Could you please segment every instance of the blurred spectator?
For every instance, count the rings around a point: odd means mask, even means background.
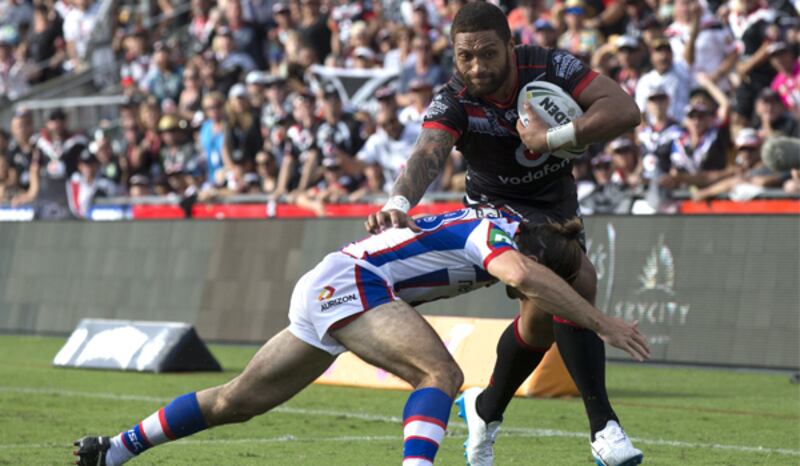
[[[588,58],[602,45],[603,37],[598,30],[586,26],[585,21],[588,6],[581,0],[567,0],[565,4],[564,13],[564,20],[566,25],[566,29],[561,35],[558,41],[558,47],[569,52],[578,57],[583,59],[588,62]]]
[[[235,81],[239,76],[257,68],[257,64],[250,55],[241,51],[237,50],[233,37],[232,31],[227,26],[222,26],[217,28],[213,41],[213,49],[215,53],[215,58],[218,62],[220,71],[229,76]]]
[[[168,176],[175,174],[182,173],[190,165],[197,167],[197,155],[192,144],[187,140],[186,133],[188,126],[185,120],[181,120],[177,115],[168,114],[161,117],[158,128],[163,144],[159,153],[159,160],[161,172]]]
[[[669,41],[664,38],[659,38],[652,43],[650,55],[653,69],[641,77],[637,84],[635,97],[641,111],[646,111],[646,102],[649,90],[658,87],[663,87],[669,96],[670,100],[669,116],[676,120],[683,120],[684,111],[689,99],[689,91],[692,86],[693,78],[684,64],[674,62],[672,50]]]
[[[31,4],[24,0],[6,0],[0,3],[0,24],[7,24],[19,26],[27,26],[32,22],[33,12]]]
[[[224,183],[225,172],[224,167],[230,165],[230,161],[225,160],[226,151],[224,149],[227,124],[223,107],[225,99],[219,92],[213,92],[206,95],[202,100],[203,110],[206,117],[200,128],[200,143],[201,153],[205,161],[207,181],[213,186]]]
[[[78,161],[78,170],[71,176],[66,188],[70,212],[77,218],[90,218],[91,208],[96,198],[116,196],[119,187],[109,179],[98,176],[100,164],[97,158],[87,149],[82,149]]]
[[[647,44],[651,43],[644,37],[645,32],[659,24],[655,14],[651,5],[656,2],[651,2],[644,0],[624,0],[624,9],[622,21],[625,23],[624,31],[620,31],[625,35],[643,40]],[[657,33],[661,36],[663,32],[659,26]]]
[[[116,185],[121,186],[123,179],[123,170],[119,163],[119,159],[114,150],[111,140],[103,129],[98,129],[95,133],[94,139],[89,145],[89,151],[97,158],[99,165],[97,176],[103,178],[107,179]]]
[[[251,106],[245,85],[237,84],[231,88],[226,110],[228,123],[225,134],[225,150],[228,154],[226,158],[234,165],[243,165],[247,171],[252,171],[255,155],[261,148],[263,143],[259,126],[260,116]],[[232,169],[234,167],[230,166],[226,168]]]
[[[349,61],[347,67],[354,69],[372,69],[376,67],[378,63],[376,54],[371,48],[362,46],[355,48],[352,52],[352,57]]]
[[[28,37],[28,57],[37,68],[30,76],[30,83],[38,83],[48,80],[61,74],[64,60],[66,56],[61,17],[54,11],[43,4],[37,4],[34,9],[33,22]]]
[[[714,110],[704,105],[692,104],[686,110],[685,128],[680,137],[673,141],[667,164],[668,170],[662,170],[669,173],[660,179],[660,185],[668,189],[683,185],[707,185],[712,175],[725,169],[727,164],[727,155],[730,145],[730,131],[728,123],[716,121]]]
[[[147,50],[147,45],[146,36],[143,30],[139,30],[124,38],[122,43],[123,49],[123,62],[120,69],[121,86],[127,95],[141,89],[147,91],[147,87],[145,79],[151,67],[151,58]]]
[[[360,126],[351,113],[344,111],[340,96],[335,86],[326,85],[323,90],[321,105],[322,120],[316,132],[316,146],[320,149],[324,159],[353,158],[364,142],[360,138]]]
[[[401,105],[407,105],[410,96],[407,95],[409,91],[409,85],[413,79],[420,79],[434,86],[437,86],[444,83],[447,78],[439,65],[435,63],[430,41],[426,36],[415,36],[412,42],[412,47],[415,53],[415,59],[414,63],[404,67],[400,75],[398,83],[398,88],[400,95],[400,101]]]
[[[637,38],[630,36],[619,36],[614,43],[617,52],[616,56],[619,66],[619,70],[616,75],[615,80],[629,95],[634,96],[636,91],[636,87],[643,70],[644,54]]]
[[[322,164],[322,178],[315,186],[310,188],[304,192],[299,194],[294,198],[294,202],[299,206],[313,211],[316,215],[321,217],[325,215],[324,205],[330,203],[335,203],[343,201],[347,201],[349,195],[357,188],[357,184],[354,178],[345,173],[336,159],[330,158],[325,158]]]
[[[99,4],[91,0],[74,0],[71,8],[64,18],[63,29],[68,61],[64,64],[67,70],[79,70],[86,66],[89,58],[87,54],[92,32],[94,31],[97,18]]]
[[[33,161],[38,135],[34,131],[31,112],[24,109],[18,108],[11,120],[11,138],[7,150],[7,154],[11,167],[15,168],[20,186],[27,188],[30,183],[30,167]]]
[[[129,182],[129,196],[136,198],[151,195],[150,183],[150,179],[146,175],[140,174],[132,175]]]
[[[310,158],[319,160],[319,151],[316,145],[316,134],[320,123],[314,113],[315,100],[314,95],[308,92],[304,92],[297,95],[293,101],[293,110],[292,114],[294,123],[287,131],[286,138],[276,190],[273,194],[274,199],[296,189],[303,191],[309,188],[315,165],[305,162]]]
[[[780,40],[781,33],[776,23],[778,16],[777,12],[769,8],[759,0],[741,0],[731,3],[731,10],[727,20],[740,49],[742,56],[736,67],[740,83],[736,89],[736,103],[735,112],[737,127],[744,126],[752,117],[756,99],[760,90],[770,85],[776,73],[769,63],[769,48],[772,43]]]
[[[135,149],[131,152],[129,162],[132,173],[141,173],[149,175],[152,179],[156,178],[158,165],[158,155],[160,151],[162,143],[158,130],[158,125],[162,115],[161,108],[155,97],[149,97],[139,105],[139,122],[142,132],[140,140],[137,143]]]
[[[735,168],[714,179],[713,183],[702,189],[692,189],[692,199],[697,201],[709,199],[727,193],[731,198],[739,200],[748,200],[758,195],[766,187],[781,187],[790,177],[789,173],[775,173],[764,165],[760,157],[761,140],[756,131],[748,127],[739,132],[735,141],[736,151]]]
[[[291,114],[292,110],[290,103],[287,98],[286,80],[280,77],[270,76],[265,83],[266,104],[262,107],[261,120],[263,127],[269,130],[280,120],[289,118]]]
[[[247,74],[245,81],[249,101],[252,108],[256,110],[257,114],[264,107],[266,100],[266,85],[270,82],[270,78],[268,74],[262,71],[255,70]]]
[[[321,10],[319,0],[300,0],[301,8],[301,13],[299,26],[298,30],[300,41],[303,47],[309,48],[315,52],[315,62],[319,62],[325,59],[331,52],[331,38],[332,34],[327,22],[328,22],[327,11]]]
[[[665,34],[669,38],[676,61],[681,61],[686,63],[694,74],[699,73],[707,74],[710,80],[726,92],[730,90],[731,86],[727,76],[733,69],[739,56],[731,33],[717,18],[706,12],[700,0],[675,0],[674,7],[674,21],[665,29]]]
[[[400,26],[396,29],[393,35],[393,41],[394,47],[384,54],[383,67],[388,70],[402,71],[406,66],[414,63],[414,52],[412,48],[412,41],[414,34],[410,28]]]
[[[153,59],[143,84],[149,95],[153,96],[160,102],[168,99],[174,102],[178,102],[182,86],[182,71],[181,67],[174,64],[170,54],[171,52],[165,43],[157,42],[154,47]]]
[[[266,49],[266,33],[258,23],[243,19],[242,0],[229,0],[225,3],[224,14],[227,26],[230,30],[236,52],[247,54],[255,65],[256,69],[265,69],[267,65]]]
[[[429,83],[421,79],[414,79],[409,84],[409,90],[408,105],[399,114],[399,119],[402,124],[414,124],[421,125],[423,118],[425,112],[432,100],[433,94],[433,86]]]
[[[203,122],[202,101],[203,91],[201,87],[201,82],[199,70],[192,64],[184,69],[182,78],[183,80],[182,88],[178,102],[178,113],[180,117],[186,120],[194,127],[198,127]]]
[[[682,130],[679,123],[675,120],[669,117],[668,111],[669,105],[669,97],[663,87],[657,87],[649,91],[646,107],[646,113],[642,124],[638,130],[637,139],[642,148],[643,155],[642,162],[644,169],[644,176],[656,180],[660,175],[659,171],[660,166],[659,157],[670,152],[673,141],[680,137]]]
[[[539,45],[536,35],[538,21],[547,21],[545,18],[539,19],[543,12],[543,3],[539,0],[523,0],[518,3],[518,7],[508,13],[509,27],[510,27],[516,44],[529,45]]]
[[[786,42],[778,42],[771,45],[769,51],[770,63],[777,73],[771,84],[771,88],[779,94],[784,105],[796,118],[800,118],[800,60],[798,60],[796,51]]]
[[[537,19],[534,24],[536,44],[543,47],[550,48],[556,48],[558,43],[559,35],[557,30],[551,21],[544,19]]]
[[[764,139],[774,136],[781,136],[800,137],[800,126],[797,120],[788,112],[784,106],[780,95],[773,89],[768,87],[761,90],[755,103],[755,111],[750,126],[757,129],[761,138]]]
[[[0,28],[0,97],[6,97],[12,101],[28,93],[30,88],[28,82],[28,74],[32,72],[31,68],[20,54],[21,49],[17,46],[18,38],[15,32],[11,33],[7,33],[8,29],[4,30]]]
[[[285,51],[288,38],[291,33],[296,30],[296,26],[292,17],[288,4],[283,2],[275,2],[273,6],[273,19],[275,24],[269,29],[268,34],[269,39],[268,48],[268,57],[273,73],[278,72],[278,63],[284,60],[286,53]]]
[[[276,186],[278,173],[278,164],[276,159],[269,153],[265,151],[261,151],[256,154],[255,161],[255,171],[259,178],[259,184],[260,192],[266,193],[270,193],[274,191]]]
[[[367,180],[366,191],[370,193],[389,192],[395,181],[404,167],[419,134],[420,130],[420,125],[404,125],[399,122],[396,112],[381,111],[376,116],[378,131],[367,139],[366,143],[357,156]]]
[[[219,22],[221,15],[218,9],[214,6],[210,0],[191,0],[191,13],[192,19],[189,28],[189,32],[192,38],[197,45],[204,48],[209,44],[214,30]]]

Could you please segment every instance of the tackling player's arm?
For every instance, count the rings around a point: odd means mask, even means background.
[[[493,276],[522,293],[526,298],[536,300],[537,306],[546,312],[594,331],[606,342],[625,351],[638,361],[643,361],[649,358],[650,352],[646,339],[637,329],[637,322],[629,323],[621,319],[605,315],[580,296],[569,284],[549,269],[517,251],[509,250],[496,257],[488,263],[487,270]]]
[[[423,128],[405,168],[394,184],[389,201],[381,211],[369,215],[365,225],[367,230],[372,233],[376,233],[385,228],[394,227],[408,227],[413,230],[418,231],[412,220],[407,216],[407,210],[418,203],[431,183],[435,180],[442,170],[455,142],[454,136],[448,132],[439,129]]]

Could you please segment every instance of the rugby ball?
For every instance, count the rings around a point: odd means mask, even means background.
[[[537,115],[547,124],[552,127],[568,123],[584,113],[572,97],[559,86],[549,82],[541,81],[533,81],[526,84],[519,93],[517,105],[518,117],[527,128],[528,120],[527,112],[524,108],[524,102],[529,102]],[[553,155],[565,159],[574,159],[580,157],[586,150],[586,146],[574,148],[556,150]]]

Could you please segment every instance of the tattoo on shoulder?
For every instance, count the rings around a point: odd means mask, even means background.
[[[392,191],[392,195],[401,195],[405,197],[414,205],[421,199],[431,182],[433,182],[440,173],[455,142],[454,137],[445,131],[428,129],[423,129],[408,160],[407,164],[403,172],[397,180]]]

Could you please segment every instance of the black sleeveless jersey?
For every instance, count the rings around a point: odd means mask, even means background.
[[[563,51],[532,46],[516,46],[513,66],[518,77],[518,87],[507,102],[498,102],[491,99],[472,97],[459,76],[453,75],[446,85],[436,94],[425,114],[423,128],[446,130],[456,139],[456,148],[463,153],[468,162],[467,183],[467,194],[474,200],[506,199],[531,204],[554,204],[575,195],[575,184],[571,174],[572,162],[547,154],[535,154],[525,148],[516,130],[517,114],[516,106],[519,89],[526,83],[536,80],[542,80],[554,83],[576,98],[597,75],[597,74],[575,57]]]

